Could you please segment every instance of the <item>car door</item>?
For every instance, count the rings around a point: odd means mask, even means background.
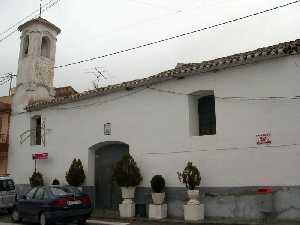
[[[39,214],[45,206],[47,200],[46,200],[45,196],[46,194],[45,187],[40,187],[36,192],[31,202],[31,218],[34,220],[38,221],[39,217]]]
[[[18,202],[17,207],[21,217],[26,218],[30,218],[31,216],[31,210],[32,204],[31,202],[38,188],[34,188],[28,192],[24,197],[24,198],[19,199]]]

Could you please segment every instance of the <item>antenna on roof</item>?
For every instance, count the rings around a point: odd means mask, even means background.
[[[42,11],[42,0],[40,0],[40,6],[39,17],[41,17]]]

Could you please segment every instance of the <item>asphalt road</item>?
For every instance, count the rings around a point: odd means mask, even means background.
[[[38,225],[34,223],[26,222],[27,221],[20,223],[12,223],[9,215],[4,211],[0,211],[0,225]],[[87,224],[90,225],[129,225],[129,223],[110,222],[105,221],[93,220],[89,220]],[[74,224],[67,224],[70,225],[76,225]]]

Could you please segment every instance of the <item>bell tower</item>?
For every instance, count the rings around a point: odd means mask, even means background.
[[[53,86],[54,70],[57,35],[62,31],[53,24],[40,17],[35,19],[30,20],[18,27],[18,29],[21,33],[21,40],[18,64],[17,80],[15,92],[13,99],[13,111],[24,111],[24,107],[33,101],[44,100],[53,98],[55,94]]]

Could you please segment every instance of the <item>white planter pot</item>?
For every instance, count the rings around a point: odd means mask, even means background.
[[[149,218],[152,219],[162,219],[167,217],[167,204],[156,205],[154,204],[150,204],[149,207]]]
[[[190,200],[186,203],[189,205],[198,205],[200,204],[199,199],[199,190],[188,190],[187,193]]]
[[[130,204],[134,202],[133,199],[134,199],[135,189],[136,187],[131,186],[129,187],[121,187],[123,202],[124,203]]]
[[[184,204],[184,219],[187,221],[195,222],[196,221],[200,221],[204,219],[204,206],[203,204],[193,205],[186,204],[185,206]]]
[[[161,205],[164,201],[165,197],[165,193],[152,193],[152,199],[154,204],[157,205]]]

